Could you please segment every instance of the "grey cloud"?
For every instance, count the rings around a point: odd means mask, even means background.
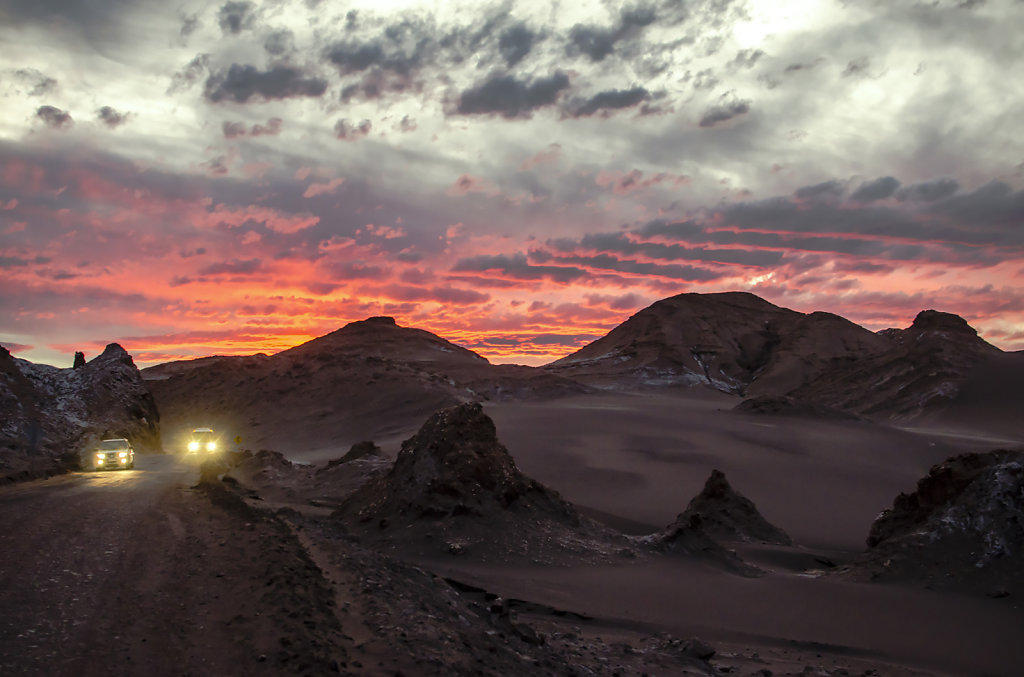
[[[222,125],[222,130],[224,137],[230,139],[247,136],[256,137],[270,135],[279,135],[283,122],[281,118],[274,117],[267,120],[266,124],[255,124],[251,127],[247,128],[244,122],[237,122],[225,121]]]
[[[634,87],[627,90],[610,90],[601,92],[584,101],[578,102],[571,107],[570,117],[587,117],[603,111],[616,110],[633,107],[651,98],[651,93],[644,87]]]
[[[794,192],[794,196],[799,200],[814,200],[823,199],[832,200],[841,198],[845,190],[844,185],[838,181],[832,180],[812,185],[800,187]]]
[[[58,84],[57,80],[33,68],[28,68],[24,69],[19,69],[14,72],[15,77],[25,82],[30,88],[28,92],[28,96],[40,96],[51,93],[56,90]]]
[[[887,198],[893,195],[900,186],[900,181],[893,177],[887,176],[863,183],[849,198],[854,201],[865,203]]]
[[[538,279],[547,278],[560,282],[569,282],[585,275],[585,271],[575,267],[561,266],[533,265],[522,252],[512,255],[479,255],[458,260],[452,268],[451,272],[475,272],[500,271],[504,276],[519,279]]]
[[[719,279],[734,273],[725,269],[718,271],[688,265],[672,264],[665,265],[618,258],[607,254],[600,254],[592,256],[561,256],[556,258],[557,262],[567,263],[594,269],[634,274],[648,275],[695,282]]]
[[[498,42],[498,50],[509,67],[514,66],[524,59],[531,51],[538,35],[523,23],[518,23],[506,29],[500,34]]]
[[[581,24],[577,24],[570,29],[566,50],[569,55],[583,54],[595,62],[601,61],[614,52],[617,43],[636,34],[644,28],[654,23],[658,17],[653,7],[635,7],[622,10],[615,25],[605,28]]]
[[[842,73],[842,77],[850,77],[865,74],[870,65],[870,59],[866,57],[863,57],[858,59],[852,60],[848,63],[845,69]]]
[[[118,127],[126,122],[130,116],[130,113],[122,113],[109,106],[102,106],[97,112],[97,118],[107,126],[113,129]]]
[[[187,38],[202,26],[198,14],[194,14],[192,15],[187,15],[182,17],[182,25],[179,32],[180,38]]]
[[[463,92],[458,103],[457,112],[464,115],[479,114],[499,114],[508,119],[527,117],[535,110],[555,103],[563,90],[570,86],[569,77],[564,73],[559,71],[549,77],[536,79],[530,82],[521,81],[510,75],[493,75],[484,82]]]
[[[199,270],[199,275],[245,275],[252,274],[259,271],[261,267],[261,261],[256,258],[245,260],[235,259],[228,261],[211,264]]]
[[[46,125],[54,129],[61,129],[69,127],[74,123],[70,113],[56,107],[49,105],[42,105],[36,111],[36,117],[43,121]]]
[[[622,233],[591,233],[578,240],[561,240],[549,241],[548,245],[561,252],[570,253],[582,250],[636,256],[665,261],[696,261],[712,263],[733,264],[761,266],[770,266],[778,264],[782,258],[782,253],[778,251],[731,249],[709,249],[699,246],[694,247],[652,242],[636,242]]]
[[[280,56],[295,50],[294,35],[290,30],[279,30],[270,34],[264,42],[264,49],[270,54],[274,56]]]
[[[372,128],[372,123],[368,120],[363,120],[357,124],[352,123],[345,119],[339,119],[334,126],[334,133],[336,138],[345,141],[353,141],[368,135]]]
[[[745,100],[741,100],[711,107],[704,112],[699,122],[699,126],[705,128],[710,128],[741,115],[747,114],[750,110],[750,102]]]
[[[184,67],[172,76],[172,82],[167,91],[168,94],[172,94],[190,87],[198,81],[206,71],[208,67],[211,55],[203,53],[196,56]]]
[[[260,71],[252,65],[243,65],[235,63],[227,71],[211,75],[206,81],[204,95],[209,102],[216,103],[227,100],[239,103],[246,103],[253,98],[261,98],[267,100],[277,100],[298,97],[320,97],[327,89],[327,81],[316,77],[308,77],[299,69],[286,66],[276,66],[267,71]]]
[[[951,178],[942,178],[934,180],[910,185],[900,190],[897,194],[898,199],[906,201],[933,202],[947,197],[954,194],[959,188],[959,183]]]
[[[232,1],[223,5],[218,12],[218,22],[224,34],[239,34],[244,30],[251,28],[255,21],[255,3],[247,1]]]
[[[764,51],[760,49],[743,49],[738,51],[736,55],[730,63],[731,66],[745,68],[751,68],[762,58],[766,55]]]

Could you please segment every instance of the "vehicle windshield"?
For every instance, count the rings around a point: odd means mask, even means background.
[[[193,438],[199,441],[202,441],[213,438],[214,434],[212,430],[202,430],[198,431],[193,431]]]
[[[129,445],[126,439],[112,439],[110,440],[103,440],[99,446],[100,450],[109,451],[123,450],[128,448]]]

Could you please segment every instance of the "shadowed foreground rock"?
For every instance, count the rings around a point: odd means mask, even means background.
[[[916,581],[927,585],[980,591],[998,595],[1009,593],[1024,594],[1024,451],[997,450],[992,452],[966,454],[952,458],[931,468],[930,473],[919,481],[914,493],[897,495],[892,508],[885,510],[872,525],[867,541],[869,551],[854,570],[869,575],[872,579]]]
[[[684,524],[696,524],[712,538],[722,541],[758,541],[772,544],[791,545],[792,541],[784,531],[768,522],[749,499],[734,490],[722,472],[716,469],[712,471],[701,493],[692,499],[683,513],[678,516],[676,522]]]

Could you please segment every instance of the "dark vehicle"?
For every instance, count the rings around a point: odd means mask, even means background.
[[[134,468],[134,451],[130,442],[123,438],[102,440],[90,455],[91,466],[94,470],[117,469],[129,469]]]
[[[216,453],[219,448],[219,442],[213,430],[209,428],[195,428],[192,431],[187,444],[187,453],[191,455],[211,455]]]

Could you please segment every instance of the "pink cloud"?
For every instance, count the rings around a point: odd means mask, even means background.
[[[337,178],[326,183],[314,183],[309,185],[303,194],[303,197],[310,198],[323,194],[332,193],[345,182],[345,178]]]

